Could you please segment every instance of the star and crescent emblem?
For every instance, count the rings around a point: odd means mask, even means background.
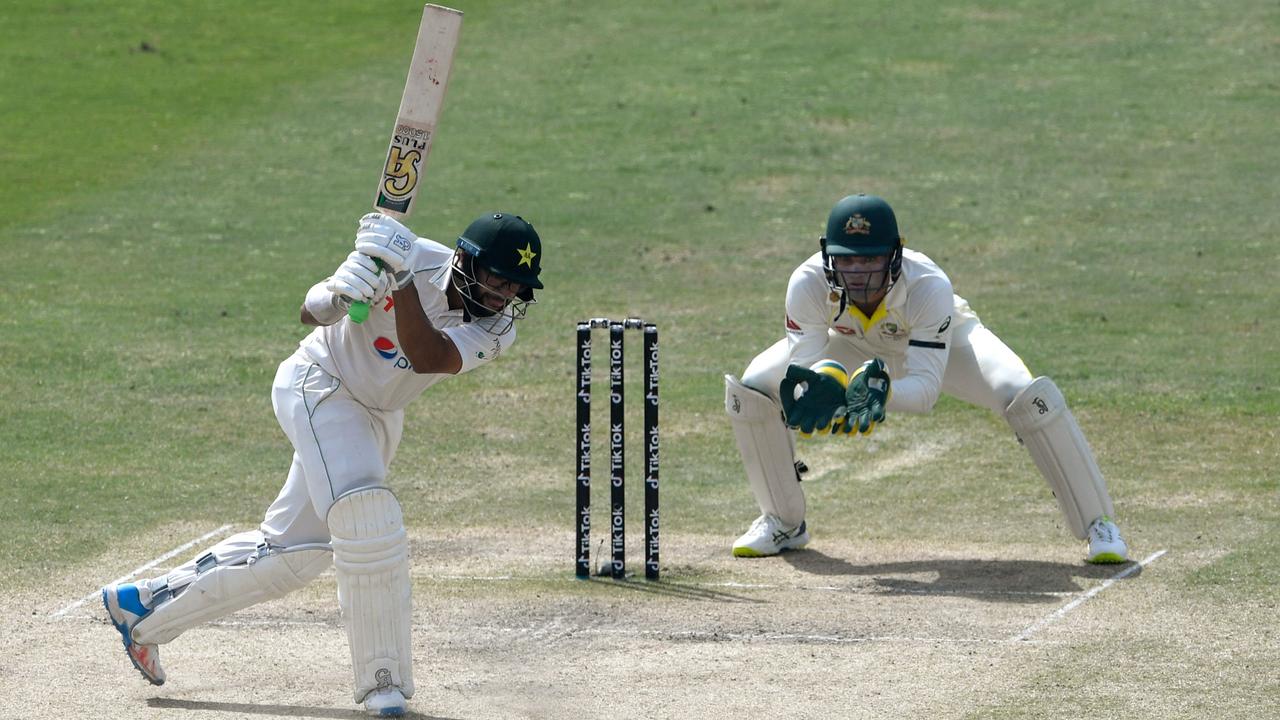
[[[531,243],[528,243],[524,249],[516,249],[520,256],[520,259],[517,265],[524,265],[532,268],[532,262],[538,253],[532,252]]]

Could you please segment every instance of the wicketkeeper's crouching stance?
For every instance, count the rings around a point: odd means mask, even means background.
[[[1087,560],[1094,563],[1126,562],[1129,552],[1113,520],[1113,504],[1092,452],[1057,386],[1047,377],[1033,377],[1018,356],[982,324],[964,299],[954,294],[949,278],[928,256],[904,248],[893,211],[883,199],[865,194],[844,197],[831,211],[819,250],[792,273],[786,295],[786,337],[753,359],[741,379],[726,375],[726,406],[751,488],[763,513],[733,545],[734,556],[766,556],[807,544],[806,505],[795,455],[794,428],[802,433],[870,433],[888,412],[929,412],[942,392],[996,412],[1009,423],[1053,491],[1070,531],[1080,540],[1088,539]]]
[[[145,581],[112,585],[102,589],[104,603],[134,665],[153,685],[165,682],[157,649],[189,628],[298,589],[334,564],[340,605],[350,645],[354,674],[354,700],[376,715],[402,715],[412,694],[411,593],[407,539],[400,503],[387,485],[388,466],[401,438],[404,407],[428,387],[448,377],[484,365],[506,351],[516,339],[515,324],[540,288],[541,242],[533,227],[519,216],[497,213],[481,216],[464,231],[454,250],[413,234],[395,219],[376,213],[361,218],[354,251],[331,277],[309,289],[301,310],[301,322],[317,327],[279,367],[272,390],[276,416],[295,449],[288,479],[257,530],[231,536],[173,572]],[[362,325],[345,317],[352,301],[367,301],[374,310]]]

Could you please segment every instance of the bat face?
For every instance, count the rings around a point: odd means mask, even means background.
[[[426,128],[397,123],[390,145],[375,205],[378,209],[403,216],[409,214],[411,204],[417,193],[422,162],[429,151],[432,131]]]
[[[460,11],[428,3],[424,9],[398,115],[394,126],[386,159],[374,199],[374,209],[401,220],[412,213],[442,106],[460,30],[462,15]],[[369,308],[367,303],[357,300],[347,310],[352,322],[359,324],[368,318]]]
[[[398,114],[374,202],[375,209],[402,219],[412,212],[442,107],[461,26],[462,13],[453,9],[427,3],[424,11]]]

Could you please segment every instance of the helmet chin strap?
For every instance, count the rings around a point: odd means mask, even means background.
[[[823,267],[827,282],[831,292],[839,294],[839,307],[832,319],[833,323],[843,314],[847,307],[847,294],[842,285],[837,282],[834,276],[831,260],[826,251],[827,241],[825,235],[819,238]]]

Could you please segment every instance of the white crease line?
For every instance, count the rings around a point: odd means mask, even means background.
[[[939,643],[962,644],[1001,644],[1007,641],[998,639],[889,636],[860,636],[854,637],[796,634],[770,634],[716,633],[701,631],[695,631],[664,633],[657,631],[648,634],[698,640],[709,640],[726,639],[742,641],[752,641],[756,640],[790,642],[812,642],[838,644],[877,643]]]
[[[943,644],[1009,644],[1012,640],[996,638],[957,638],[901,636],[849,636],[781,633],[754,633],[699,631],[695,630],[677,631],[619,629],[569,628],[555,626],[543,628],[522,628],[476,627],[475,630],[492,632],[496,634],[526,635],[541,638],[551,635],[563,635],[569,638],[577,636],[650,636],[663,639],[704,641],[771,642],[804,642],[834,644],[856,644],[877,643],[918,644],[922,643]]]
[[[137,568],[128,574],[115,579],[108,584],[120,583],[136,576],[154,567],[197,544],[226,531],[231,528],[232,524],[226,524],[186,543]],[[62,617],[72,610],[100,596],[100,590],[96,590],[63,608],[51,614],[49,618],[58,618]]]
[[[741,642],[816,643],[838,645],[865,644],[939,644],[962,645],[970,644],[995,645],[1011,644],[1016,640],[995,638],[963,638],[899,636],[851,636],[775,633],[754,633],[677,630],[665,631],[657,630],[576,628],[557,625],[546,627],[530,627],[510,628],[487,626],[476,626],[457,628],[445,628],[444,633],[456,629],[466,629],[498,635],[512,635],[543,639],[553,636],[568,640],[578,637],[648,637],[678,641],[711,642]],[[224,629],[282,627],[341,628],[342,623],[320,620],[262,619],[219,620],[208,623],[202,627]],[[1039,645],[1057,645],[1060,641],[1033,641]],[[414,624],[416,629],[422,630],[423,626]],[[79,619],[91,619],[88,615]]]
[[[1076,595],[1076,591],[1037,591],[962,589],[902,588],[884,587],[871,584],[842,586],[834,585],[814,585],[759,583],[746,583],[734,581],[718,582],[684,582],[676,580],[674,585],[666,586],[674,590],[682,588],[722,588],[752,590],[788,590],[861,593],[869,591],[882,591],[886,594],[969,597],[975,596],[1012,597],[1022,596],[1035,597],[1068,597]],[[413,579],[421,580],[476,582],[497,582],[518,581],[541,582],[549,579],[544,576],[514,576],[510,575],[476,576],[449,574],[413,573]],[[569,578],[567,582],[578,583],[579,579]],[[554,582],[565,578],[554,578]]]
[[[1123,570],[1059,609],[1028,627],[1011,640],[1016,641],[1022,641],[1029,640],[1032,635],[1051,623],[1059,619],[1089,599],[1111,586],[1116,582],[1129,576],[1166,554],[1167,550],[1159,550],[1138,563]]]
[[[898,588],[868,584],[844,586],[765,584],[761,583],[746,583],[730,581],[715,583],[690,583],[697,586],[712,587],[722,587],[740,589],[776,589],[841,592],[856,592],[870,590],[881,590],[887,594],[957,596],[1029,596],[1033,597],[1060,596],[1064,597],[1074,595],[1072,591],[1048,591],[1040,592],[1034,591],[962,589]]]

